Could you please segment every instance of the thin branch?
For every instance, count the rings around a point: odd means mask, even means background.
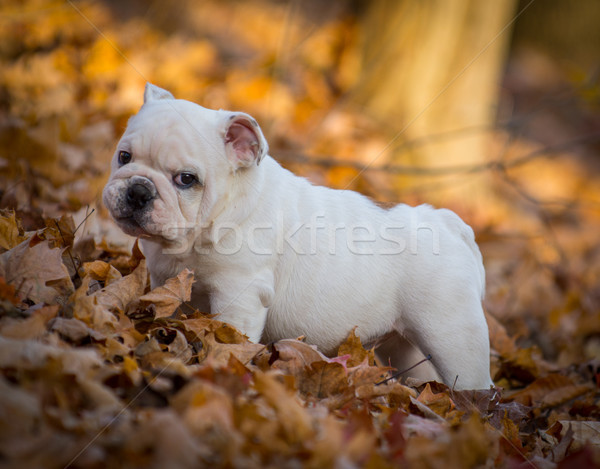
[[[362,172],[383,172],[391,174],[398,174],[416,176],[446,176],[460,174],[471,174],[494,170],[503,170],[512,169],[526,164],[536,159],[554,157],[556,153],[571,149],[577,146],[593,143],[600,141],[600,133],[597,132],[556,144],[547,145],[541,148],[509,161],[495,160],[484,163],[455,165],[436,168],[410,165],[388,164],[380,166],[369,166],[359,162],[339,159],[332,156],[319,156],[311,157],[297,152],[281,151],[277,153],[277,159],[284,162],[297,163],[321,166],[325,168],[342,167],[352,168]]]

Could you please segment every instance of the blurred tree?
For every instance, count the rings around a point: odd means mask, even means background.
[[[375,0],[367,5],[363,18],[363,59],[362,76],[356,88],[354,97],[367,113],[379,120],[389,131],[394,142],[377,163],[394,160],[432,168],[484,162],[489,154],[489,137],[485,130],[493,125],[496,113],[501,75],[510,38],[510,25],[515,13],[516,0],[499,0],[491,2],[482,2],[478,0],[431,0],[415,2],[407,0]],[[452,133],[454,137],[446,139],[434,139],[408,153],[396,151],[399,143],[445,133]],[[489,186],[481,174],[477,179],[470,175],[467,186],[453,187],[452,193],[464,199],[465,189],[474,196],[472,184],[476,184],[478,193],[483,194]],[[475,131],[463,132],[467,128]]]

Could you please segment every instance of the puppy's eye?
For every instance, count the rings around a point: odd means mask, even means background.
[[[183,172],[176,175],[173,180],[174,180],[175,184],[181,188],[187,188],[198,182],[197,176],[191,173]]]
[[[119,152],[118,161],[120,165],[123,165],[128,164],[131,160],[132,159],[132,155],[129,152],[125,151],[121,151]]]

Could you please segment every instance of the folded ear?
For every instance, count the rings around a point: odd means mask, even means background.
[[[151,101],[162,99],[175,99],[173,95],[168,91],[158,87],[150,83],[146,83],[144,94],[144,104],[145,104]]]
[[[258,165],[268,151],[268,145],[262,132],[255,119],[244,113],[235,113],[230,115],[226,123],[225,140],[226,153],[228,158],[235,168],[248,167],[256,163]]]

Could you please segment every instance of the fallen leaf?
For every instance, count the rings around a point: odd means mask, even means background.
[[[80,344],[90,338],[94,340],[99,341],[106,339],[104,335],[89,327],[83,322],[75,318],[54,317],[48,324],[48,330],[58,333],[63,339],[75,344]]]
[[[45,229],[38,233],[39,237],[47,240],[52,248],[56,247],[61,248],[69,248],[73,246],[76,228],[72,215],[63,214],[59,219],[48,219],[45,221],[46,225]]]
[[[163,286],[159,286],[148,293],[140,297],[140,302],[144,305],[154,304],[156,310],[156,318],[171,316],[180,305],[190,300],[191,297],[192,285],[194,281],[194,272],[188,269],[184,269],[177,277],[168,279]]]
[[[90,287],[91,277],[85,277],[79,287],[72,296],[71,300],[72,304],[74,318],[82,321],[88,326],[104,334],[108,334],[112,333],[116,330],[118,322],[117,316],[114,314],[105,306],[98,304],[97,298],[93,295],[88,295],[89,285]]]
[[[202,347],[202,351],[198,358],[201,363],[205,363],[213,367],[218,367],[227,366],[231,355],[235,356],[241,363],[246,364],[250,362],[257,354],[265,348],[265,346],[247,341],[241,344],[225,344],[217,341],[214,332],[207,332],[201,337]]]
[[[19,305],[21,302],[16,295],[16,290],[15,286],[10,284],[6,283],[6,279],[0,275],[0,299],[5,300],[14,305]]]
[[[0,213],[0,247],[4,250],[9,250],[15,247],[25,240],[26,237],[16,218],[16,215],[14,211],[1,210]]]
[[[136,301],[145,291],[147,284],[147,272],[145,260],[141,260],[139,264],[132,273],[113,282],[91,295],[95,300],[97,304],[111,311],[117,311],[123,313],[127,311],[129,305]]]
[[[346,340],[339,346],[337,353],[338,356],[351,355],[347,362],[347,366],[350,367],[358,366],[366,360],[368,360],[368,364],[373,365],[375,359],[374,350],[366,351],[363,346],[360,339],[356,334],[356,327],[351,330],[351,331]]]
[[[59,308],[55,305],[33,309],[29,317],[25,319],[3,318],[0,321],[0,333],[3,337],[18,339],[34,339],[43,337],[47,332],[47,326],[50,321],[57,316]]]
[[[89,276],[95,280],[104,282],[105,285],[109,285],[122,277],[121,273],[114,267],[110,264],[99,260],[84,263],[82,267],[82,276]]]
[[[194,436],[196,435],[218,452],[230,452],[235,453],[235,449],[242,443],[234,423],[234,406],[231,396],[222,388],[206,381],[193,381],[186,385],[171,399],[171,407],[182,417],[182,421]]]
[[[296,339],[282,339],[272,344],[257,356],[255,363],[263,369],[267,369],[271,367],[290,375],[299,376],[303,374],[306,367],[317,361],[329,361],[329,358],[319,352],[315,346]]]
[[[311,418],[296,397],[292,394],[278,381],[274,375],[262,372],[256,372],[254,375],[254,388],[267,402],[275,411],[286,439],[290,445],[301,443],[313,437],[314,431]]]
[[[427,383],[417,399],[419,402],[424,404],[441,417],[446,417],[450,411],[456,408],[448,393],[444,392],[437,393],[433,393],[429,383]]]
[[[85,377],[91,370],[99,368],[103,363],[100,357],[94,349],[81,349],[63,348],[53,345],[44,344],[38,341],[30,340],[11,339],[0,336],[0,368],[8,368],[12,367],[16,369],[33,370],[42,368],[46,366],[50,360],[57,360],[60,364],[63,373],[78,375]]]
[[[590,421],[584,420],[580,421],[568,420],[558,420],[562,426],[560,434],[562,439],[568,438],[569,428],[572,432],[573,446],[570,450],[576,451],[582,448],[586,445],[590,445],[591,447],[600,448],[600,422],[596,421]]]
[[[554,407],[562,403],[575,398],[591,390],[593,386],[586,384],[575,384],[571,378],[558,374],[552,374],[538,379],[525,388],[510,395],[506,399],[530,406],[534,404],[543,408]]]
[[[57,300],[60,295],[74,290],[67,268],[62,264],[62,254],[60,249],[50,247],[47,240],[30,247],[30,239],[0,255],[0,276],[4,277],[8,283],[14,285],[16,289],[17,296],[23,300],[28,299],[36,303],[45,303],[50,304]],[[48,286],[54,282],[57,287]]]
[[[316,398],[323,398],[344,393],[348,387],[348,380],[346,371],[342,365],[338,363],[331,363],[324,361],[316,361],[304,368],[304,373],[298,384],[299,391],[306,395],[310,395]]]

